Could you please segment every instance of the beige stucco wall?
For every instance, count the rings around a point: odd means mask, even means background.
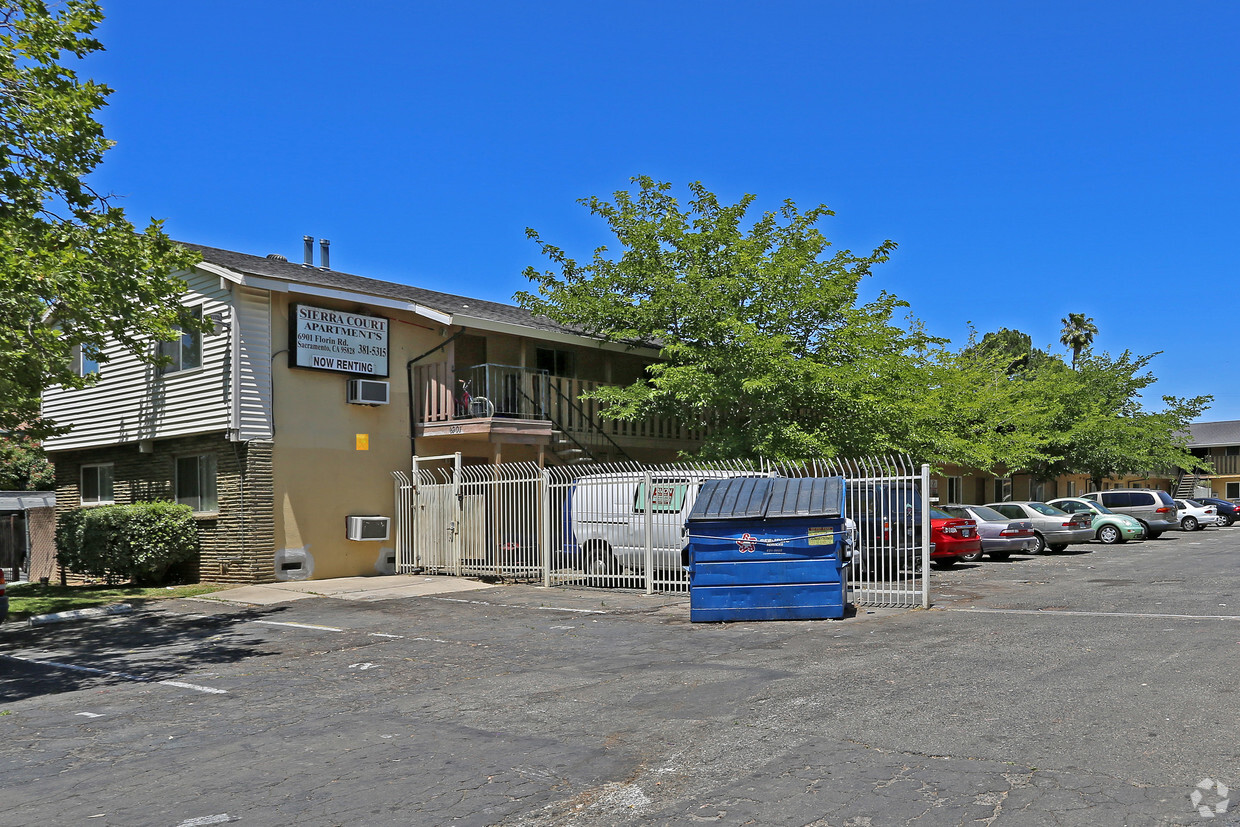
[[[395,517],[392,471],[408,469],[410,454],[406,362],[445,340],[438,325],[410,314],[324,299],[300,300],[304,304],[391,318],[389,339],[390,405],[371,407],[346,403],[347,374],[290,367],[287,358],[289,297],[272,294],[273,353],[274,443],[275,544],[277,577],[281,576],[280,561],[300,558],[302,551],[313,564],[309,576],[314,579],[379,573],[380,556],[394,553],[395,541],[350,541],[345,538],[347,515],[376,515]],[[366,434],[368,450],[358,450],[357,437]],[[296,579],[306,575],[301,571],[283,574]]]
[[[962,480],[961,500],[967,504],[981,504],[996,501],[994,486],[995,475],[956,466],[946,466],[932,475],[932,480],[937,480],[937,494],[940,502],[948,502],[948,478],[958,476]],[[1079,496],[1095,489],[1087,475],[1065,475],[1045,482],[1043,499],[1047,500],[1059,497]],[[1170,490],[1175,481],[1164,478],[1131,476],[1106,480],[1103,487],[1137,487]],[[1033,498],[1033,488],[1037,483],[1029,474],[1012,474],[1012,500],[1025,500]],[[982,492],[977,491],[979,480],[982,485]],[[1074,491],[1068,483],[1075,483]],[[936,484],[932,481],[932,492]]]

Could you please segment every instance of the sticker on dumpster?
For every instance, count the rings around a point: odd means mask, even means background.
[[[736,540],[739,548],[739,553],[752,553],[756,551],[756,538],[746,532],[740,538]]]
[[[835,539],[833,530],[829,528],[811,528],[809,531],[809,545],[814,546],[833,545]]]

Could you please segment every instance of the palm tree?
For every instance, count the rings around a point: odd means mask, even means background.
[[[1082,313],[1069,313],[1067,317],[1060,320],[1064,326],[1061,332],[1060,342],[1066,347],[1071,348],[1073,353],[1072,366],[1075,371],[1081,352],[1090,346],[1098,329],[1093,323],[1092,318],[1088,318]]]

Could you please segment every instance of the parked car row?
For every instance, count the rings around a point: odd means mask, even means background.
[[[1018,501],[980,505],[946,504],[935,509],[936,525],[939,517],[973,520],[980,543],[980,552],[962,551],[949,558],[957,547],[941,538],[937,524],[931,537],[941,551],[931,559],[941,567],[960,561],[976,561],[984,555],[999,560],[1007,559],[1014,552],[1038,553],[1063,550],[1070,545],[1096,541],[1108,545],[1143,539],[1156,539],[1165,532],[1174,530],[1195,531],[1210,526],[1230,526],[1238,520],[1237,504],[1216,498],[1176,500],[1164,491],[1149,489],[1115,489],[1107,491],[1086,493],[1079,497],[1061,497],[1044,502]]]
[[[1209,525],[1231,525],[1237,519],[1236,506],[1224,500],[1175,500],[1165,491],[1150,489],[1115,489],[1043,501],[994,502],[985,505],[945,504],[930,507],[931,564],[941,568],[988,557],[1001,561],[1016,553],[1056,552],[1095,540],[1107,545],[1157,537],[1169,530],[1196,530]],[[564,506],[565,530],[571,541],[564,553],[566,563],[595,575],[645,569],[647,517],[649,511],[653,565],[663,571],[689,566],[687,519],[704,479],[738,476],[735,472],[702,470],[650,478],[650,492],[643,475],[628,473],[588,476],[576,481]],[[919,565],[924,500],[919,486],[909,481],[863,481],[849,489],[846,506],[849,551],[855,572],[889,572]]]

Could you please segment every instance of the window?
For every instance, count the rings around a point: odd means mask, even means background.
[[[947,477],[947,500],[951,503],[958,503],[963,502],[963,478],[959,476]]]
[[[169,363],[160,368],[161,373],[166,374],[199,368],[202,364],[202,337],[200,331],[183,331],[178,339],[172,341],[158,343],[158,355],[170,359]],[[197,319],[202,319],[202,309],[199,305],[191,310],[193,316]]]
[[[998,502],[1002,502],[1010,500],[1012,496],[1012,480],[1009,478],[996,478],[994,481],[994,501]]]
[[[218,507],[216,493],[216,460],[212,453],[193,456],[179,457],[176,461],[175,488],[176,502],[190,506],[194,512],[216,512]]]
[[[1078,494],[1077,487],[1077,483],[1071,480],[1066,482],[1066,496],[1071,497],[1076,497]]]
[[[555,376],[570,377],[575,377],[575,353],[567,350],[556,350],[545,348],[536,348],[536,368]]]
[[[654,480],[652,484],[651,509],[652,513],[678,513],[684,506],[688,485],[687,480]],[[644,513],[646,507],[645,482],[638,484],[635,495],[634,506],[634,512]]]
[[[1023,509],[1019,505],[1005,504],[992,506],[997,511],[1010,519],[1026,519],[1028,518]]]
[[[1240,456],[1240,446],[1227,446],[1225,450],[1225,456]]]
[[[82,505],[95,504],[104,504],[114,502],[113,486],[113,464],[100,464],[98,465],[85,465],[81,467],[80,498]]]
[[[1240,482],[1226,482],[1226,499],[1240,499]]]
[[[72,347],[72,371],[78,376],[83,377],[99,374],[98,354],[91,349],[79,344]]]

